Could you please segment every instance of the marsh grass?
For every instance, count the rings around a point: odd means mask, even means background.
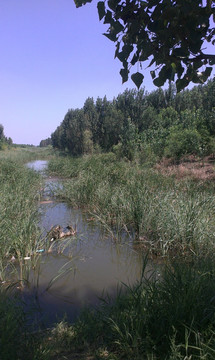
[[[35,265],[38,258],[37,249],[39,249],[44,241],[41,236],[40,230],[38,226],[39,216],[38,209],[39,191],[42,180],[38,174],[22,165],[10,160],[0,159],[0,195],[1,199],[0,206],[0,244],[0,272],[1,280],[7,281],[12,275],[11,270],[16,271],[17,280],[21,281],[28,280],[29,271]],[[26,259],[24,258],[30,258],[30,261]]]
[[[0,151],[0,158],[1,160],[14,161],[17,163],[22,164],[35,160],[49,159],[53,157],[54,153],[53,149],[48,147],[47,148],[33,147],[15,147],[15,146],[8,149],[3,150],[5,151]]]
[[[113,153],[105,154],[74,159],[68,157],[52,159],[49,163],[50,172],[69,178],[63,182],[63,188],[57,190],[57,195],[74,205],[84,207],[111,232],[111,227],[115,228],[119,238],[122,229],[126,229],[135,235],[135,241],[147,246],[157,253],[165,255],[171,252],[180,252],[185,253],[191,251],[197,253],[209,248],[214,248],[215,216],[215,203],[213,186],[194,182],[189,180],[179,182],[172,177],[166,177],[157,173],[152,169],[145,168],[133,163],[117,160]]]
[[[68,327],[68,331],[64,334],[68,351],[75,349],[87,349],[94,353],[96,358],[102,359],[104,354],[106,359],[163,359],[167,360],[186,359],[214,359],[215,347],[215,266],[213,257],[201,258],[194,256],[187,261],[178,260],[159,269],[161,275],[158,279],[158,271],[148,274],[145,267],[140,281],[134,286],[126,286],[125,292],[120,290],[115,300],[109,297],[104,298],[101,306],[94,310],[85,310],[77,322],[73,325]]]
[[[0,345],[1,343],[0,351],[0,358],[3,360],[23,360],[21,359],[30,360],[46,360],[50,358],[50,346],[47,346],[47,338],[45,343],[44,341],[44,336],[40,336],[40,332],[36,334],[32,332],[33,326],[31,327],[28,320],[29,313],[26,313],[24,301],[18,296],[14,290],[14,284],[7,287],[0,287]]]
[[[214,190],[212,184],[202,184],[189,181],[179,182],[156,173],[151,169],[142,168],[137,164],[122,161],[118,162],[113,154],[106,154],[79,159],[59,158],[50,161],[51,172],[69,178],[61,188],[56,189],[57,194],[74,205],[84,207],[114,235],[119,237],[122,229],[135,234],[137,243],[147,242],[153,250],[163,255],[174,254],[172,261],[168,260],[152,272],[147,272],[147,258],[145,259],[141,279],[133,286],[122,285],[115,299],[105,295],[97,309],[86,309],[75,323],[71,325],[62,321],[46,333],[31,334],[27,322],[23,304],[15,299],[1,285],[0,300],[0,339],[2,359],[75,359],[102,359],[117,360],[126,359],[143,360],[213,360],[215,355],[215,261],[212,250],[214,249]],[[40,196],[38,190],[41,186],[41,180],[39,175],[17,163],[6,159],[0,159],[0,166],[0,243],[0,267],[2,280],[8,276],[8,266],[14,269],[17,279],[23,281],[34,261],[37,267],[37,258],[33,255],[37,249],[44,245],[37,226],[38,222],[37,204]],[[67,265],[60,269],[53,282],[71,267],[69,261]],[[7,262],[14,253],[18,263]],[[67,244],[67,239],[58,250],[63,253]],[[32,260],[26,263],[23,259],[29,254]]]

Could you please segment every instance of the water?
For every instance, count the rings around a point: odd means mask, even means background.
[[[71,224],[77,228],[77,232],[76,236],[67,238],[53,242],[52,252],[41,254],[41,259],[39,271],[38,283],[35,288],[36,294],[36,305],[39,310],[40,318],[46,325],[50,325],[63,317],[66,312],[69,321],[74,321],[82,309],[86,306],[96,306],[99,302],[99,297],[103,296],[107,293],[114,296],[122,282],[130,285],[136,282],[140,277],[142,269],[142,255],[133,249],[131,239],[126,238],[120,243],[116,243],[108,234],[104,234],[101,228],[88,220],[90,216],[79,209],[75,209],[63,202],[59,202],[53,199],[49,187],[59,185],[59,180],[47,178],[46,181],[46,186],[44,190],[44,198],[40,205],[41,219],[40,225],[44,234],[48,232],[53,226],[59,224],[65,229],[67,225]],[[43,173],[47,165],[47,161],[35,161],[28,164],[28,166]],[[29,302],[32,302],[32,285],[29,291]]]
[[[44,174],[45,171],[47,166],[47,161],[45,160],[35,160],[35,161],[27,163],[27,167],[35,170]]]

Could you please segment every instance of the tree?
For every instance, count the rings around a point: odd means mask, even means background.
[[[51,138],[49,138],[41,140],[39,146],[42,147],[46,147],[50,145],[52,145],[52,142]]]
[[[4,129],[3,125],[0,124],[0,140],[3,140],[5,138],[4,133]]]
[[[197,83],[203,83],[207,80],[211,73],[212,67],[215,63],[215,55],[207,53],[205,49],[208,43],[215,45],[215,30],[214,26],[215,16],[215,0],[141,0],[106,0],[98,2],[97,6],[100,19],[110,26],[104,35],[116,44],[115,56],[121,61],[122,65],[120,72],[123,82],[127,82],[132,67],[136,66],[138,71],[132,74],[131,78],[139,89],[145,76],[140,72],[142,68],[142,63],[146,62],[147,66],[151,69],[151,74],[154,84],[159,87],[163,85],[167,80],[172,81],[177,79],[176,83],[177,91],[184,89],[190,82]],[[93,0],[74,0],[77,7]]]

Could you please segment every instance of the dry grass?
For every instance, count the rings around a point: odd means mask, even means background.
[[[155,169],[159,172],[166,176],[174,175],[178,180],[182,179],[189,178],[202,181],[211,180],[215,180],[215,159],[209,158],[211,157],[206,157],[200,160],[194,156],[190,156],[182,160],[179,164],[175,164],[169,159],[164,159],[159,163],[155,165]]]

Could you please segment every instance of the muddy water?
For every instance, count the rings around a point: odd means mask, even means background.
[[[98,298],[106,293],[114,295],[122,282],[128,284],[133,284],[140,276],[142,268],[142,255],[133,249],[131,239],[125,238],[120,244],[115,242],[97,226],[90,221],[90,216],[78,209],[74,209],[66,203],[57,201],[53,199],[51,190],[53,186],[61,186],[57,179],[46,178],[46,186],[43,193],[43,198],[40,205],[41,219],[40,225],[43,233],[47,233],[53,226],[59,224],[65,229],[67,225],[71,224],[77,228],[77,232],[76,236],[53,242],[52,251],[48,253],[41,253],[41,259],[37,286],[35,288],[37,306],[40,311],[40,316],[46,325],[50,325],[63,317],[66,312],[67,318],[72,321],[79,315],[81,310],[86,306],[96,306],[99,302]],[[44,173],[47,163],[46,161],[36,161],[28,164],[28,166]]]

